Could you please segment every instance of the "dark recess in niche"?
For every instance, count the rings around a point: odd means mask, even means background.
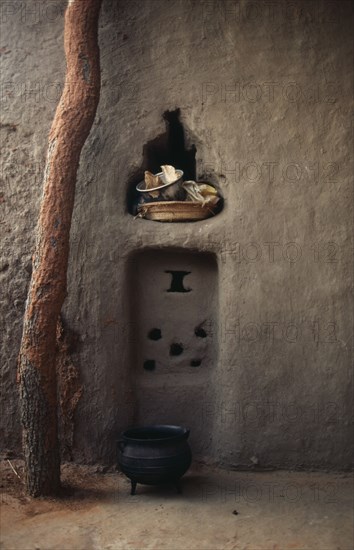
[[[130,213],[135,215],[138,198],[138,194],[135,189],[136,185],[144,179],[144,171],[148,170],[156,174],[161,171],[160,165],[169,164],[184,171],[184,180],[196,180],[196,148],[194,144],[188,149],[185,142],[185,133],[183,125],[180,119],[180,110],[178,107],[176,110],[166,111],[162,114],[166,125],[166,132],[147,142],[143,147],[143,160],[141,166],[131,174],[128,181],[127,208]]]
[[[162,334],[160,329],[156,328],[154,328],[149,331],[148,336],[149,339],[152,340],[156,341],[162,338]]]
[[[191,360],[190,365],[190,366],[194,367],[198,367],[200,366],[202,361],[199,359],[193,359],[195,360]]]
[[[144,369],[150,371],[156,370],[155,369],[155,365],[156,367],[155,360],[145,360],[143,366]]]
[[[178,356],[182,354],[184,350],[182,344],[177,343],[173,343],[170,347],[170,356]]]
[[[184,277],[192,272],[188,271],[180,271],[166,270],[165,273],[168,273],[172,275],[171,285],[167,292],[176,292],[183,293],[190,292],[192,288],[185,288],[183,282],[184,284]]]
[[[206,332],[201,326],[195,328],[195,334],[196,336],[201,338],[205,338],[207,337],[207,333]]]

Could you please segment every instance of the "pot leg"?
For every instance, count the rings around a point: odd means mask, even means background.
[[[131,479],[131,493],[129,494],[134,495],[135,495],[136,491],[137,482],[136,481],[132,481]]]
[[[181,482],[182,481],[179,480],[175,481],[175,486],[178,494],[182,494],[182,491]]]

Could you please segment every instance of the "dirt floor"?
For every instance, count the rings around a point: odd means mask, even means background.
[[[178,495],[172,486],[151,487],[138,485],[137,494],[131,497],[129,482],[122,474],[99,467],[65,464],[62,469],[63,495],[56,499],[31,499],[25,495],[22,481],[15,475],[8,460],[1,462],[1,550],[111,550],[116,549],[203,550],[309,550],[353,550],[353,485],[351,475],[308,472],[230,472],[198,465],[191,469],[183,480],[183,493]],[[11,460],[12,465],[22,479],[23,475],[22,461]]]

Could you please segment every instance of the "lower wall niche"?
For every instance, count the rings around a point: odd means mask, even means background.
[[[197,453],[205,446],[205,441],[210,439],[210,427],[203,413],[214,399],[214,391],[211,376],[217,360],[218,273],[215,256],[209,253],[167,249],[148,249],[134,254],[130,259],[129,279],[130,289],[130,318],[133,334],[131,338],[131,371],[136,402],[136,424],[162,423],[187,425],[191,430],[191,440]],[[183,284],[178,278],[183,273]]]

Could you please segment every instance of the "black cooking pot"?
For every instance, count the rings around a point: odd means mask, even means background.
[[[122,472],[131,480],[131,494],[135,494],[136,483],[151,485],[172,482],[180,493],[179,480],[188,469],[191,463],[191,451],[187,440],[190,430],[181,426],[165,425],[153,425],[149,426],[132,428],[122,433],[122,439],[118,441],[118,463]]]

